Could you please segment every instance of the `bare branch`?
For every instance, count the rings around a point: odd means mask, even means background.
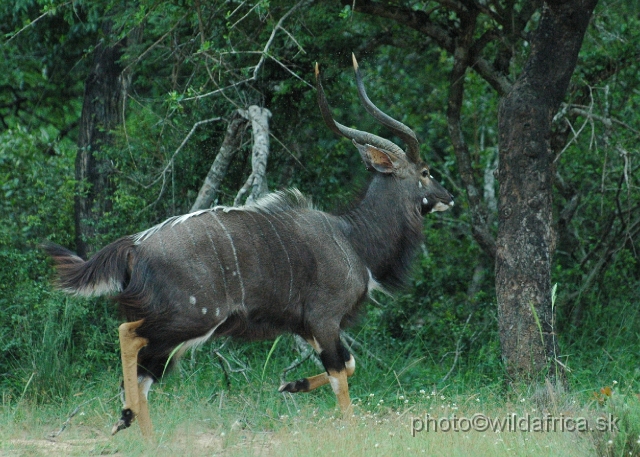
[[[38,22],[45,17],[49,15],[53,15],[55,13],[56,9],[64,7],[72,3],[70,1],[65,3],[46,10],[41,15],[24,26],[19,30],[12,35],[4,44],[6,45],[28,28],[32,27]]]
[[[455,46],[454,39],[450,31],[431,21],[428,15],[422,11],[409,9],[383,3],[374,2],[370,0],[358,0],[354,5],[354,11],[394,20],[399,23],[414,29],[430,37],[442,48],[453,54]],[[342,3],[351,6],[351,0],[343,0]]]
[[[463,336],[466,329],[472,316],[470,313],[460,334],[460,336],[456,344],[455,355],[454,360],[450,369],[440,382],[441,384],[445,382],[449,377],[451,375],[457,364],[457,362],[461,353],[461,344]]]
[[[129,70],[131,66],[132,66],[138,62],[149,52],[164,40],[184,19],[189,13],[187,12],[180,18],[176,21],[170,29],[151,45],[132,61],[127,65],[123,71],[123,73]]]
[[[282,16],[272,31],[271,35],[266,44],[262,52],[262,55],[259,61],[254,70],[253,75],[253,79],[256,80],[257,79],[257,75],[263,64],[265,59],[268,55],[268,51],[274,40],[277,32],[281,27],[285,20],[297,9],[304,4],[309,2],[309,0],[302,0],[295,5],[286,13]]]
[[[58,431],[50,433],[48,436],[49,439],[57,438],[67,427],[70,423],[72,418],[79,412],[83,406],[99,398],[98,397],[94,397],[90,399],[83,402],[76,407],[69,415]]]
[[[472,228],[473,237],[490,257],[495,258],[496,248],[495,240],[488,227],[486,210],[482,201],[482,193],[476,179],[467,143],[464,138],[461,123],[461,115],[464,90],[465,73],[469,63],[469,56],[468,52],[475,28],[475,16],[466,17],[463,22],[464,32],[457,42],[454,54],[454,65],[450,77],[450,89],[447,112],[447,122],[450,136],[454,149],[461,177],[465,187],[471,210]]]
[[[175,159],[178,154],[195,132],[196,129],[201,125],[221,120],[221,117],[217,117],[196,122],[192,127],[190,131],[172,155],[167,164],[156,179],[150,184],[153,185],[162,179],[162,186],[159,194],[156,200],[144,208],[139,212],[142,212],[156,205],[160,200],[165,191],[166,179],[166,175],[172,167]]]

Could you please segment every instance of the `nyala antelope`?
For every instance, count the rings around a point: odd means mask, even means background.
[[[280,392],[307,392],[329,383],[344,414],[351,412],[347,378],[355,373],[355,360],[340,340],[340,331],[353,321],[361,305],[374,288],[401,283],[422,237],[422,216],[433,211],[444,211],[454,206],[452,195],[434,180],[419,154],[419,144],[413,130],[379,110],[367,97],[355,57],[353,61],[359,96],[367,112],[406,143],[406,152],[389,140],[334,122],[315,66],[318,101],[323,119],[332,131],[352,140],[372,178],[364,196],[347,214],[334,215],[316,209],[296,190],[269,194],[254,204],[238,208],[218,207],[173,217],[145,231],[116,240],[85,261],[60,245],[49,244],[44,247],[55,263],[58,275],[57,286],[68,293],[86,296],[112,294],[127,320],[119,328],[125,402],[120,420],[113,426],[113,433],[128,427],[136,418],[145,437],[153,435],[147,400],[150,386],[161,378],[168,362],[171,366],[185,350],[216,336],[230,336],[248,340],[271,339],[284,332],[300,335],[316,350],[327,372],[280,385]]]

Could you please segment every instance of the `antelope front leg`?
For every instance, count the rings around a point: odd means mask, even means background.
[[[338,352],[344,361],[343,369],[339,370],[333,369],[328,369],[328,371],[311,377],[301,379],[291,382],[285,382],[279,388],[279,392],[288,392],[292,393],[303,392],[309,392],[328,383],[330,383],[337,397],[338,403],[345,418],[353,415],[353,408],[349,397],[347,377],[353,376],[355,369],[355,359],[341,343],[338,343]],[[315,338],[306,340],[315,349],[318,354],[322,354],[322,349]]]
[[[128,428],[136,417],[138,417],[143,435],[148,438],[151,433],[151,423],[145,394],[139,386],[138,381],[137,367],[138,353],[140,349],[148,344],[148,340],[138,336],[135,331],[143,322],[143,319],[135,322],[123,323],[119,328],[119,334],[123,372],[125,399],[125,403],[120,420],[112,427],[112,435],[123,429]],[[143,406],[141,409],[141,397],[144,397]]]

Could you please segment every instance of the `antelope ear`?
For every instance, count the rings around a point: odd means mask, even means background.
[[[390,174],[395,170],[398,159],[396,155],[392,153],[368,144],[361,145],[354,140],[352,141],[358,150],[367,168],[373,168],[382,173]]]

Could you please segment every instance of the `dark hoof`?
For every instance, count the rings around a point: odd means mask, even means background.
[[[131,409],[127,408],[122,410],[122,415],[121,417],[112,428],[112,435],[114,435],[121,430],[128,428],[132,423],[135,416]]]
[[[309,381],[305,378],[292,382],[284,383],[278,388],[279,392],[288,392],[292,393],[301,392],[307,392],[309,389]]]

